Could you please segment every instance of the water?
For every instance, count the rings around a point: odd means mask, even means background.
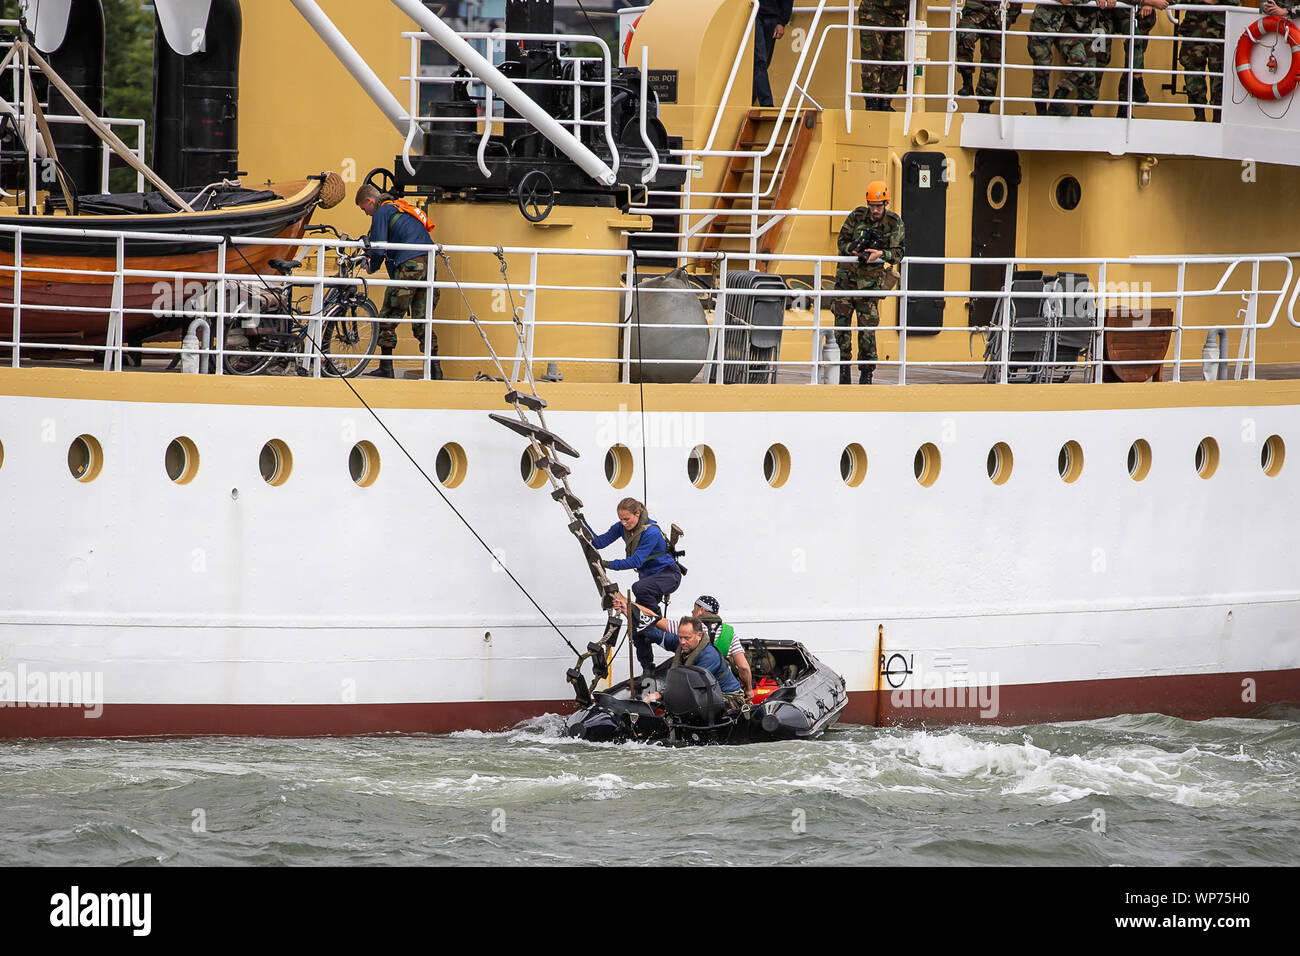
[[[596,745],[563,739],[561,718],[543,717],[504,733],[321,739],[192,738],[121,741],[0,741],[0,865],[452,864],[703,863],[1198,865],[1295,864],[1300,843],[1300,721],[1224,719],[1192,723],[1153,714],[1076,723],[926,730],[843,727],[818,742],[676,750],[638,745]]]

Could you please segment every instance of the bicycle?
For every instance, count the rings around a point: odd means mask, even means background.
[[[223,370],[233,375],[254,375],[262,372],[274,362],[287,360],[295,364],[300,356],[311,357],[316,344],[308,337],[314,315],[296,308],[293,293],[300,284],[277,282],[272,286],[260,281],[241,283],[241,301],[226,322]],[[365,279],[361,276],[361,285],[326,283],[321,309],[320,349],[324,376],[352,378],[363,371],[375,350],[379,334],[378,311],[369,298]],[[363,243],[355,253],[337,252],[337,278],[350,279],[369,255]],[[268,265],[286,279],[302,264],[300,260],[271,259]],[[326,225],[309,228],[307,233],[330,233],[346,244],[354,239]],[[299,365],[298,374],[307,374]]]

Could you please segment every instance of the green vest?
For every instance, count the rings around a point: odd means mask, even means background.
[[[706,629],[713,643],[725,661],[729,662],[730,646],[734,637],[734,629],[729,625],[724,623],[720,617],[711,613],[706,613],[698,616]]]

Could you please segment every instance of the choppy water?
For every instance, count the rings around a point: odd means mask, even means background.
[[[1295,864],[1300,846],[1300,721],[1225,719],[1191,723],[1154,714],[1096,721],[1011,728],[969,727],[934,730],[841,728],[819,742],[687,750],[586,744],[562,738],[559,717],[540,718],[506,733],[284,740],[206,738],[117,741],[0,741],[0,864],[359,864],[776,863],[1188,865]]]

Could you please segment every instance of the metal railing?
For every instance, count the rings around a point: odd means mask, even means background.
[[[91,356],[113,371],[163,358],[205,357],[216,374],[225,374],[227,332],[250,318],[232,308],[232,292],[289,282],[307,291],[299,299],[310,342],[321,342],[322,300],[332,286],[366,286],[377,301],[392,286],[442,292],[439,310],[427,295],[424,318],[441,331],[462,329],[453,349],[410,351],[411,339],[401,335],[393,359],[420,361],[420,378],[430,377],[432,360],[441,361],[449,378],[472,378],[488,359],[479,333],[492,337],[516,378],[524,361],[537,368],[603,367],[602,379],[629,381],[633,368],[630,316],[650,296],[669,294],[701,300],[708,325],[683,320],[654,327],[707,332],[708,345],[691,358],[646,357],[647,363],[694,366],[696,380],[723,381],[728,369],[764,365],[768,381],[828,381],[827,367],[862,363],[828,355],[832,301],[893,303],[894,321],[882,324],[878,334],[896,336],[897,354],[870,363],[902,385],[921,378],[930,382],[1013,381],[1013,366],[1062,364],[1059,358],[1016,358],[1009,343],[1019,332],[1011,302],[1050,298],[1053,292],[1016,292],[1011,282],[1021,270],[1064,270],[1086,276],[1095,319],[1072,330],[1088,334],[1090,343],[1059,377],[1101,382],[1107,367],[1169,365],[1175,382],[1205,360],[1184,356],[1184,338],[1222,329],[1236,337],[1235,378],[1255,378],[1258,333],[1273,327],[1280,315],[1299,328],[1293,254],[1048,259],[908,258],[901,265],[899,287],[889,291],[827,288],[838,266],[857,262],[849,257],[758,256],[806,271],[796,288],[740,288],[734,267],[755,257],[725,252],[707,256],[720,278],[687,291],[638,287],[637,282],[681,261],[680,253],[465,245],[375,244],[375,250],[404,249],[424,254],[428,278],[419,282],[336,277],[328,272],[329,256],[356,245],[330,239],[284,240],[197,235],[186,237],[207,249],[205,267],[194,271],[126,268],[126,247],[150,240],[174,241],[174,236],[140,232],[93,232],[115,250],[103,270],[24,263],[24,245],[92,232],[12,224],[0,228],[0,241],[13,246],[14,265],[0,265],[0,343],[14,368]],[[732,354],[733,336],[751,329],[730,317],[729,303],[754,295],[784,300],[781,346],[765,357]],[[1105,344],[1111,334],[1132,334],[1135,322],[1114,323],[1111,314],[1150,316],[1154,307],[1172,310],[1169,347],[1160,353],[1130,360],[1107,355]],[[908,320],[920,301],[948,299],[949,315],[967,301],[990,299],[1003,303],[990,326],[955,324],[920,328]],[[913,288],[913,269],[938,265],[955,274],[976,265],[1004,269],[1001,288]],[[244,267],[255,248],[267,252],[279,245],[306,262],[303,271],[291,277],[250,276]],[[99,280],[100,305],[70,304],[30,291],[73,278]],[[239,351],[239,357],[274,355],[292,372],[321,376],[321,354],[306,346],[300,353]],[[959,344],[975,332],[995,340],[996,351],[963,359]],[[592,260],[606,280],[580,282],[572,279],[575,258]],[[180,335],[201,325],[210,330],[210,344],[177,346]],[[51,333],[61,325],[87,332],[79,342]],[[539,348],[539,332],[562,348]],[[380,319],[379,324],[405,325],[410,319]],[[161,336],[165,341],[145,344],[146,335]]]

